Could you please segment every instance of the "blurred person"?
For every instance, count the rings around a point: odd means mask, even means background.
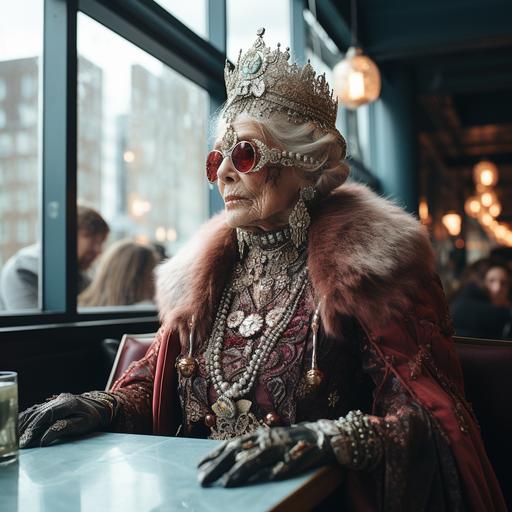
[[[41,248],[40,244],[36,243],[20,250],[7,261],[0,274],[0,309],[11,310],[38,309],[38,282]],[[77,290],[80,294],[92,281],[86,272],[102,251],[103,245],[110,230],[108,225],[101,215],[91,207],[78,203],[77,210],[77,264],[78,268],[77,285]]]
[[[487,271],[484,278],[484,285],[490,296],[492,303],[496,306],[502,306],[511,307],[512,305],[510,300],[511,276],[511,271],[505,263],[499,263],[490,267]]]
[[[508,338],[512,335],[512,305],[508,297],[512,280],[510,271],[506,263],[498,259],[484,258],[469,265],[462,274],[459,287],[451,302],[451,310],[455,329],[458,335],[463,336],[499,339]]]
[[[95,277],[90,285],[78,298],[78,305],[87,307],[152,304],[155,292],[153,276],[153,272],[159,261],[159,256],[152,247],[127,240],[122,240],[115,243],[107,249],[100,261]]]

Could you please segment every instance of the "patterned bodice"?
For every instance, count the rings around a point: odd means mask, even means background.
[[[248,432],[261,425],[288,425],[302,421],[323,418],[338,418],[357,405],[357,385],[360,365],[349,341],[334,340],[321,335],[318,344],[318,364],[325,378],[319,387],[311,387],[306,380],[306,372],[310,369],[312,352],[311,319],[314,308],[310,288],[306,287],[301,297],[296,311],[274,349],[258,374],[255,384],[241,405],[243,409],[250,408],[238,417],[236,422],[226,422],[217,417],[214,425],[207,426],[213,415],[212,406],[218,398],[207,369],[206,359],[208,355],[204,345],[196,355],[199,367],[197,374],[191,378],[179,377],[179,393],[183,410],[183,434],[187,436],[225,439]],[[225,335],[221,356],[221,364],[226,379],[230,382],[237,381],[249,362],[250,355],[258,346],[258,336],[248,338],[241,335],[237,328],[228,328]],[[248,293],[242,293],[233,303],[231,311],[242,311],[246,317],[254,312],[254,305]],[[281,295],[266,305],[261,316],[281,306],[285,296]]]

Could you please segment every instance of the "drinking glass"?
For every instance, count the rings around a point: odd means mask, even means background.
[[[4,465],[13,462],[17,459],[18,447],[17,423],[18,419],[18,397],[17,376],[16,372],[12,372],[0,371],[0,465]]]

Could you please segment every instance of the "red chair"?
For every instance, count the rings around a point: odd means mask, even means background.
[[[455,344],[463,372],[465,385],[465,393],[468,400],[472,405],[481,428],[481,432],[487,453],[499,480],[508,505],[512,508],[512,473],[509,468],[512,456],[512,342],[472,338],[454,337]]]
[[[106,387],[106,391],[110,390],[113,384],[122,374],[132,362],[141,359],[146,353],[153,341],[156,333],[148,333],[144,334],[125,334],[122,339],[118,349]]]

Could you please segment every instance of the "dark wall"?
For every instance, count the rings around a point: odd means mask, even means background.
[[[124,333],[134,333],[155,332],[159,327],[156,319],[135,319],[127,321],[107,321],[34,327],[0,332],[0,370],[18,371],[20,410],[39,402],[55,393],[66,392],[76,393],[96,389],[104,389],[110,370],[110,365],[100,343],[107,338],[121,339]]]

